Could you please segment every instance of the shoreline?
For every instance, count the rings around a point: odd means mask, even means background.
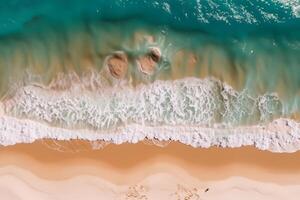
[[[139,181],[148,176],[158,173],[186,174],[186,176],[191,176],[203,181],[217,181],[236,176],[248,178],[252,180],[267,182],[272,182],[283,185],[290,184],[300,184],[300,152],[292,153],[273,153],[265,151],[260,151],[250,147],[244,147],[236,149],[222,148],[197,149],[178,143],[172,143],[163,148],[147,145],[142,143],[134,144],[109,145],[100,150],[94,150],[74,153],[66,152],[61,152],[50,149],[41,142],[37,142],[30,144],[19,144],[14,146],[4,147],[0,147],[0,168],[11,166],[16,166],[28,170],[42,178],[52,180],[61,180],[80,175],[90,175],[100,177],[111,181],[117,184],[123,184],[129,181],[133,183]],[[70,142],[65,145],[72,145]]]
[[[123,127],[119,127],[114,130],[102,131],[97,131],[85,129],[71,129],[54,127],[47,124],[26,119],[20,119],[3,115],[0,118],[0,144],[5,146],[14,145],[20,143],[31,143],[37,140],[44,139],[54,139],[59,141],[66,140],[73,140],[102,141],[115,144],[132,143],[134,144],[148,139],[153,140],[179,142],[197,148],[207,148],[216,146],[225,148],[226,147],[234,148],[245,146],[253,146],[262,150],[268,150],[272,152],[294,152],[300,150],[300,124],[293,120],[280,118],[265,125],[243,126],[230,128],[220,127],[182,126],[158,126],[154,127],[135,124],[131,124]]]

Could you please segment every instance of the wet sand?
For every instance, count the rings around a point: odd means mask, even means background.
[[[142,143],[134,144],[110,145],[98,150],[91,150],[87,142],[76,140],[70,142],[61,142],[57,144],[64,146],[63,151],[55,150],[49,148],[50,141],[40,141],[29,144],[20,144],[0,148],[0,196],[6,200],[23,199],[27,200],[78,199],[105,199],[131,200],[170,199],[185,200],[220,199],[224,200],[241,199],[273,200],[282,199],[296,199],[300,194],[300,152],[292,153],[273,153],[266,151],[262,151],[249,147],[230,149],[219,148],[199,149],[176,143],[168,144],[165,148]],[[72,152],[76,148],[82,148],[79,152]]]
[[[162,148],[157,146],[140,143],[136,144],[109,145],[99,150],[91,150],[87,143],[82,141],[64,142],[59,143],[71,151],[67,152],[62,152],[46,147],[45,142],[38,141],[31,144],[19,144],[7,147],[1,147],[0,154],[0,166],[3,167],[11,165],[18,166],[31,171],[40,177],[48,179],[62,179],[69,178],[78,174],[86,174],[98,176],[108,179],[118,184],[125,183],[129,180],[135,182],[154,172],[186,171],[191,175],[201,180],[219,180],[235,176],[240,176],[249,178],[254,180],[276,182],[282,184],[300,184],[300,152],[292,153],[273,153],[266,151],[260,151],[250,147],[245,147],[232,149],[226,148],[215,148],[203,149],[195,148],[177,143],[172,143],[167,146]],[[78,148],[83,148],[81,152],[71,152],[74,146]],[[85,151],[83,147],[87,147]]]

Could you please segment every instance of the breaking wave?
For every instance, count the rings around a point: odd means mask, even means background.
[[[94,80],[90,77],[77,78],[73,77],[73,81],[65,81],[61,79],[57,79],[47,86],[32,83],[19,88],[4,99],[1,105],[0,127],[0,145],[12,145],[18,143],[26,143],[40,140],[49,148],[61,151],[70,151],[74,152],[93,149],[100,149],[111,143],[117,144],[143,142],[147,144],[164,147],[172,141],[177,141],[195,147],[203,147],[207,148],[212,146],[229,147],[238,147],[246,145],[252,145],[260,149],[265,149],[276,152],[292,152],[300,149],[299,123],[292,120],[282,118],[282,104],[276,94],[265,94],[253,98],[246,90],[239,92],[228,85],[214,78],[199,79],[195,78],[187,78],[167,81],[157,80],[151,83],[134,86],[124,82],[116,82],[109,86],[99,74],[93,74]]]
[[[300,48],[299,29],[300,4],[298,0],[255,0],[233,1],[200,0],[186,1],[179,0],[149,1],[124,0],[112,1],[97,0],[85,1],[75,0],[71,2],[62,0],[45,1],[17,0],[0,7],[0,104],[0,144],[5,145],[42,140],[51,148],[80,150],[81,144],[73,146],[73,140],[82,139],[90,142],[94,149],[102,148],[111,143],[120,144],[126,142],[135,143],[141,141],[163,147],[171,141],[178,141],[196,147],[208,147],[212,146],[233,147],[252,145],[260,149],[267,149],[273,151],[295,151],[300,149],[300,124],[294,120],[299,117],[299,52]],[[12,89],[10,78],[14,83],[23,78],[22,74],[27,68],[40,75],[40,81],[30,80]],[[88,68],[92,68],[92,74],[84,74]],[[63,145],[62,141],[71,144]]]
[[[5,114],[15,117],[43,121],[50,124],[68,128],[90,128],[94,130],[112,129],[121,126],[127,125],[132,123],[151,126],[166,125],[199,125],[207,127],[211,127],[217,123],[227,126],[231,126],[247,124],[255,124],[268,122],[282,115],[282,104],[276,94],[265,94],[257,97],[253,97],[248,94],[246,90],[241,92],[235,90],[227,84],[213,78],[202,79],[192,78],[184,78],[186,79],[163,81],[157,80],[150,84],[142,84],[135,87],[128,85],[109,87],[100,87],[92,91],[87,89],[92,87],[81,82],[73,85],[70,89],[60,91],[52,89],[48,87],[33,85],[26,86],[18,89],[13,98],[4,101],[4,108]],[[100,81],[99,85],[103,85]]]

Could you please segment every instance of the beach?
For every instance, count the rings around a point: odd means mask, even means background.
[[[15,0],[0,3],[0,200],[176,200],[298,200],[300,196],[300,75],[300,4],[298,0],[216,1],[212,0],[162,0],[135,1],[79,0]]]
[[[64,146],[65,150],[49,148],[50,141],[38,141],[31,144],[22,144],[6,147],[1,147],[0,152],[1,194],[7,195],[7,199],[16,199],[16,195],[22,196],[22,199],[70,199],[76,197],[76,199],[96,199],[101,195],[108,199],[155,199],[159,197],[165,199],[185,199],[186,195],[193,199],[239,199],[240,194],[246,199],[297,199],[300,190],[300,173],[299,164],[300,153],[272,153],[265,151],[260,151],[251,147],[246,147],[233,149],[227,148],[196,149],[179,143],[171,143],[164,147],[140,143],[136,144],[109,145],[100,150],[92,150],[85,141],[73,141],[59,144]],[[73,145],[83,149],[78,152],[72,152]]]

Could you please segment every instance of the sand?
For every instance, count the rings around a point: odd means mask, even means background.
[[[51,141],[40,141],[30,144],[21,144],[0,148],[0,195],[6,199],[18,199],[17,195],[23,199],[93,199],[117,199],[239,199],[243,196],[243,199],[296,199],[300,194],[300,152],[292,153],[272,153],[265,151],[260,151],[250,147],[234,149],[222,148],[197,149],[177,143],[172,143],[163,148],[157,146],[140,143],[136,144],[109,145],[99,150],[90,151],[86,142],[78,141],[59,143],[65,147],[64,152],[48,148],[45,143],[51,144]],[[71,151],[75,146],[82,147],[82,151],[75,153]]]
[[[261,200],[274,200],[286,198],[296,200],[300,193],[300,186],[284,186],[271,183],[266,183],[254,181],[239,177],[234,177],[222,181],[212,182],[193,182],[193,179],[189,180],[183,180],[174,176],[165,173],[157,174],[148,177],[136,184],[131,186],[119,186],[106,181],[97,177],[81,175],[70,179],[61,181],[43,180],[26,171],[19,169],[13,169],[14,176],[8,173],[12,172],[5,169],[0,171],[0,185],[2,197],[8,200],[19,199],[33,200],[38,199],[48,200],[57,199],[65,200],[72,199],[83,199],[96,200],[103,199],[114,200],[118,199],[131,200],[163,199],[186,200],[197,200],[202,199],[221,200],[243,199],[250,200],[254,199]],[[7,173],[10,175],[5,175]]]
[[[102,149],[91,151],[89,143],[78,140],[54,142],[49,140],[39,141],[29,144],[19,144],[0,148],[0,200],[26,199],[30,200],[59,199],[65,200],[84,199],[138,199],[142,200],[151,199],[182,199],[186,200],[201,199],[252,199],[270,200],[285,199],[299,199],[300,193],[300,153],[273,153],[265,151],[260,151],[252,147],[228,148],[197,148],[174,142],[163,148],[156,146],[141,143],[116,145],[96,142],[96,146],[106,146]],[[235,88],[242,89],[245,76],[244,72],[229,70],[232,63],[224,61],[228,59],[220,54],[214,54],[212,64],[206,55],[200,56],[190,51],[179,51],[172,62],[172,78],[176,79],[182,76],[194,76],[205,77],[212,75],[230,84]],[[128,59],[125,54],[109,56],[104,62],[108,74],[117,79],[124,79],[128,72]],[[150,76],[154,74],[160,59],[160,51],[154,51],[140,57],[138,61],[140,72]],[[65,83],[58,82],[51,89],[66,89],[75,81],[80,80],[78,75],[67,78]],[[92,55],[85,55],[83,60],[78,58],[78,62],[85,66],[95,66],[95,59]],[[290,129],[289,124],[266,127],[278,132]],[[98,62],[100,66],[106,54],[100,54]],[[0,117],[4,115],[3,106],[0,101]],[[265,127],[256,127],[253,132],[257,133]],[[11,139],[12,131],[8,129],[6,136]],[[70,59],[65,62],[76,70]],[[227,73],[220,71],[220,65],[227,66],[222,68]],[[294,151],[299,149],[292,148],[292,150],[282,148],[286,151]],[[67,88],[56,88],[65,84]],[[61,128],[56,132],[62,134]],[[41,66],[37,61],[34,65]],[[27,139],[25,134],[21,139]],[[58,60],[51,65],[58,64]],[[296,112],[295,119],[299,119]],[[48,133],[45,128],[42,132]],[[201,63],[201,68],[197,67]]]
[[[155,71],[159,61],[161,60],[161,53],[159,48],[157,47],[151,47],[147,50],[149,51],[144,55],[138,58],[137,63],[137,65],[140,71],[145,74],[152,75]]]
[[[124,52],[118,51],[120,52],[116,52],[112,55],[106,58],[104,66],[108,65],[107,66],[111,75],[116,78],[119,79],[124,78],[127,72],[128,66],[128,61],[127,56]]]

